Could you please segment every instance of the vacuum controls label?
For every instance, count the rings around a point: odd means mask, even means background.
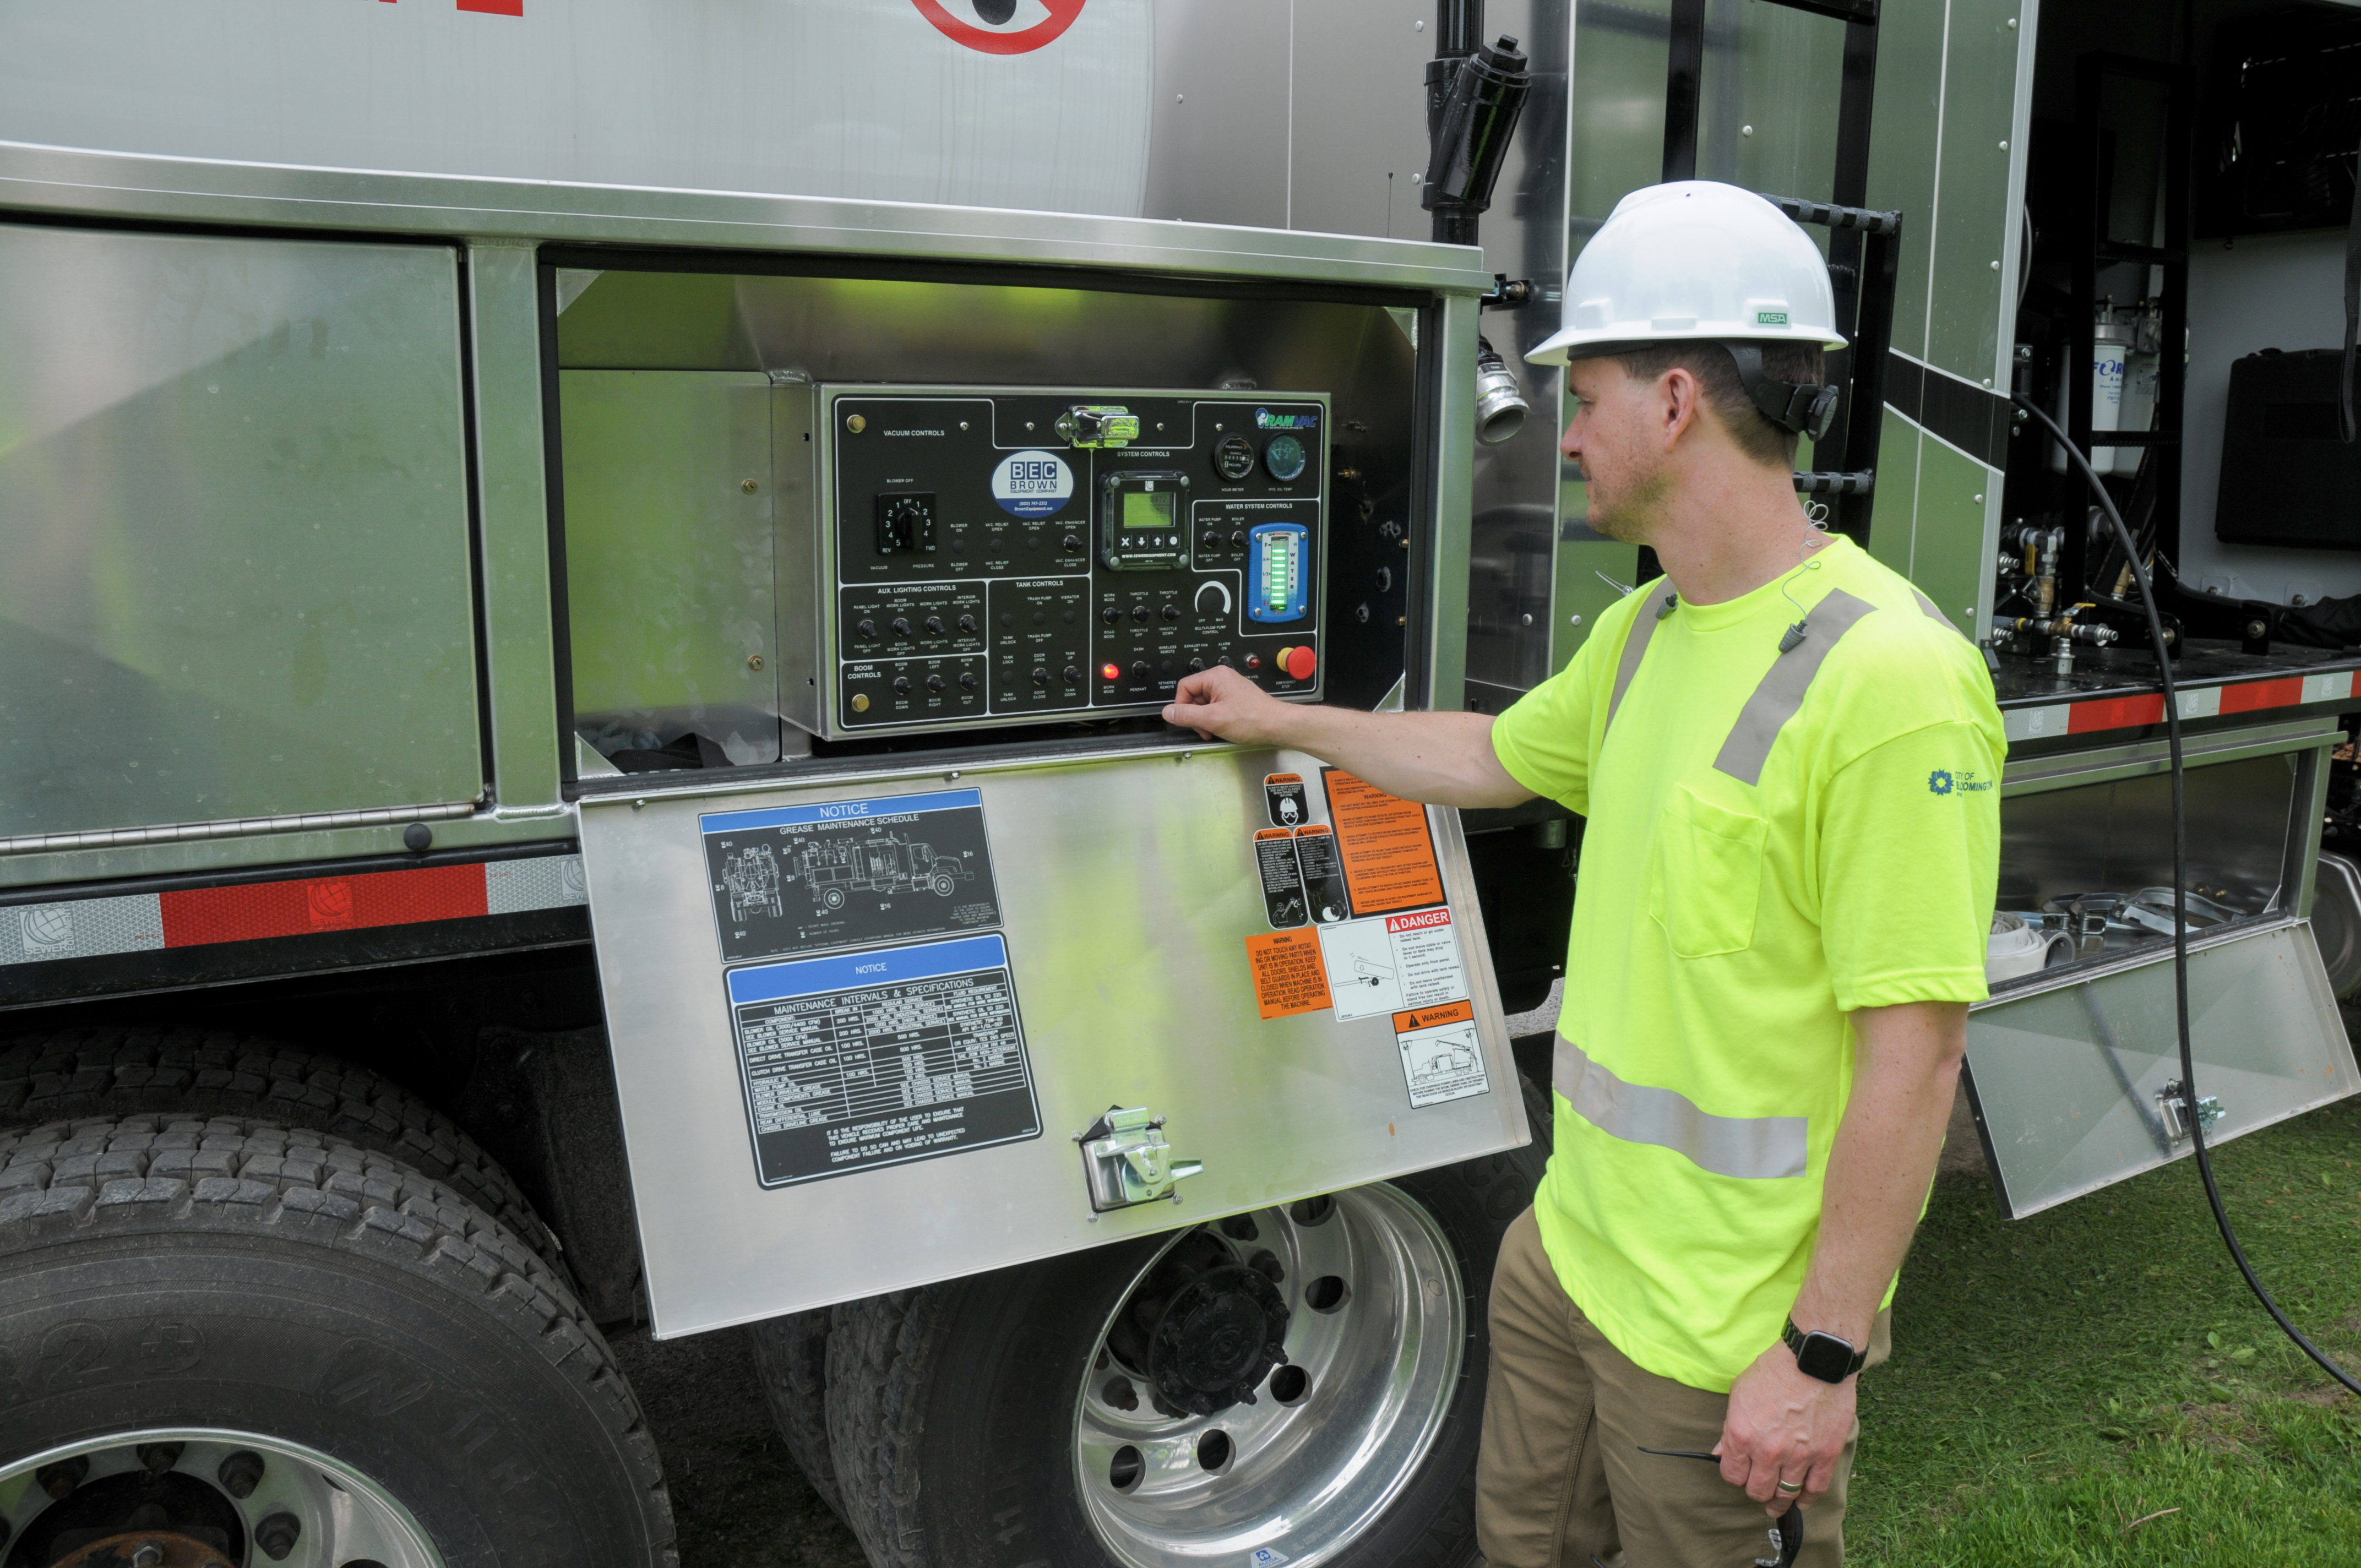
[[[730,971],[727,985],[759,1178],[764,1187],[776,1187],[1038,1137],[1042,1128],[1003,938],[991,936],[753,966]]]
[[[1046,518],[1062,510],[1074,494],[1074,474],[1062,458],[1046,450],[1015,453],[1003,459],[992,474],[993,497],[1004,510],[1019,518]]]
[[[726,964],[839,948],[989,929],[1001,923],[979,792],[971,789],[708,814],[699,817],[721,952]]]

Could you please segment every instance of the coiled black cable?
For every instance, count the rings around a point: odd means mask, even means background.
[[[2361,1383],[2314,1344],[2288,1317],[2261,1281],[2245,1254],[2224,1207],[2207,1148],[2195,1081],[2189,1007],[2183,750],[2177,691],[2169,647],[2155,607],[2150,577],[2134,540],[2113,500],[2085,456],[2048,413],[2020,394],[2011,400],[2049,431],[2088,483],[2134,572],[2158,668],[2158,684],[2163,695],[2169,759],[2172,839],[2176,1013],[2182,1092],[2194,1156],[2211,1211],[2227,1249],[2248,1287],[2284,1333],[2333,1378],[2353,1393],[2361,1394]]]

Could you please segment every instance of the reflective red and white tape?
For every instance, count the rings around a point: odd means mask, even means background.
[[[2361,697],[2361,671],[2337,671],[2325,674],[2180,688],[2178,693],[2180,718],[2190,720]],[[2003,710],[2006,737],[2011,741],[2082,734],[2160,724],[2165,720],[2161,693],[2147,694]]]
[[[0,908],[0,965],[169,949],[270,938],[365,929],[586,905],[587,894],[580,856],[567,853],[512,860],[48,902]]]

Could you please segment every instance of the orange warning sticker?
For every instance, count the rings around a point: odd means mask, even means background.
[[[1333,1005],[1316,929],[1301,929],[1248,936],[1245,938],[1253,972],[1260,1017],[1268,1019],[1328,1008]]]
[[[1445,1004],[1392,1014],[1394,1031],[1399,1035],[1447,1024],[1473,1021],[1474,1014],[1471,1002],[1463,1000]]]
[[[1444,897],[1434,848],[1423,806],[1393,796],[1341,770],[1328,767],[1322,772],[1354,913],[1362,916],[1441,904]]]

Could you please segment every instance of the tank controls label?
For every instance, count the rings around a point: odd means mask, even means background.
[[[1391,795],[1337,768],[1323,768],[1323,779],[1355,915],[1367,916],[1442,904],[1444,896],[1436,855],[1424,807]]]
[[[1293,833],[1287,829],[1275,828],[1257,831],[1255,836],[1255,850],[1268,921],[1275,929],[1303,926],[1309,918]]]
[[[699,818],[722,957],[726,963],[987,929],[1000,925],[998,900],[986,841],[980,792],[969,789],[706,814]]]
[[[1300,774],[1276,773],[1265,776],[1264,784],[1268,819],[1271,827],[1291,828],[1309,821],[1304,784]]]
[[[1265,1020],[1328,1008],[1332,1001],[1318,939],[1311,930],[1298,930],[1253,935],[1246,938],[1260,1016]]]
[[[1041,1127],[1004,938],[989,936],[747,967],[730,972],[727,984],[759,1178],[764,1187],[777,1187],[1037,1137]]]
[[[1354,921],[1316,927],[1336,1018],[1341,1022],[1465,1000],[1469,993],[1451,911],[1445,907]]]
[[[1393,1022],[1411,1104],[1418,1108],[1487,1093],[1489,1088],[1471,1002],[1461,1000],[1439,1006],[1396,1012]]]
[[[1314,923],[1324,925],[1341,922],[1347,917],[1349,905],[1333,830],[1323,824],[1310,824],[1295,829],[1297,856],[1306,897]]]

